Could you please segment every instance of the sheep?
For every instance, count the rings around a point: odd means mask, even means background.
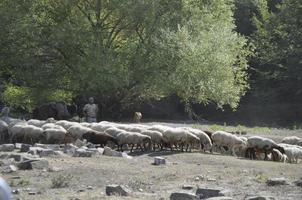
[[[210,150],[212,148],[212,144],[211,140],[208,135],[204,132],[198,129],[196,129],[192,128],[188,127],[183,128],[189,131],[200,139],[200,141],[201,149],[206,150]]]
[[[296,136],[288,136],[290,137],[286,137],[282,139],[281,143],[283,143],[295,145],[302,146],[302,138],[300,138]]]
[[[120,133],[119,133],[116,138],[118,142],[118,150],[120,149],[122,152],[123,150],[122,148],[124,144],[127,144],[132,145],[130,152],[132,152],[135,144],[137,147],[141,147],[140,148],[143,152],[142,144],[145,150],[146,148],[146,143],[150,144],[151,142],[151,138],[150,136],[139,134],[141,133],[129,132],[124,131]]]
[[[232,151],[232,155],[237,157],[235,150],[237,148],[245,148],[246,146],[246,142],[241,139],[237,136],[227,132],[223,131],[217,131],[212,134],[213,144],[213,146],[218,146],[221,150],[225,151],[221,148],[224,146],[226,146]],[[211,151],[212,153],[212,150]]]
[[[32,125],[18,124],[11,128],[11,134],[12,132],[11,141],[13,142],[17,142],[28,143],[33,144],[39,142],[44,139],[43,129]]]
[[[75,126],[80,124],[76,122],[72,122],[65,120],[60,120],[54,123],[57,125],[58,125],[62,126],[64,129],[68,130],[71,126]]]
[[[49,129],[57,129],[66,131],[67,130],[62,127],[62,126],[52,123],[48,123],[44,124],[41,128],[44,130]]]
[[[117,137],[118,134],[123,132],[127,132],[124,130],[113,127],[106,129],[105,132],[106,133],[114,137]]]
[[[301,146],[288,144],[283,143],[279,143],[278,145],[284,148],[285,154],[288,158],[288,160],[291,164],[291,162],[296,162],[297,164],[298,160],[298,159],[302,159],[302,148]]]
[[[88,133],[84,133],[82,137],[88,141],[86,142],[90,142],[94,144],[99,144],[103,147],[107,145],[108,142],[112,142],[117,145],[118,145],[118,143],[117,139],[113,137],[108,134],[99,132],[86,132]]]
[[[0,143],[4,143],[8,141],[9,137],[8,128],[8,124],[5,122],[1,120],[0,121]]]
[[[285,163],[288,159],[287,155],[286,154],[282,154],[278,149],[272,149],[271,156],[270,160],[275,161],[281,162]]]
[[[71,143],[73,140],[72,135],[65,130],[64,128],[60,129],[54,128],[46,128],[43,133],[45,136],[45,143],[50,144],[62,144]]]
[[[97,123],[98,124],[94,124],[89,127],[92,129],[98,131],[103,132],[110,128],[114,128],[115,127],[111,124]]]
[[[284,153],[284,148],[283,148],[277,144],[277,143],[270,139],[259,136],[252,136],[247,139],[247,146],[246,157],[253,158],[251,159],[256,158],[255,152],[258,151],[263,151],[265,155],[264,160],[266,160],[268,159],[267,154],[273,150],[271,149],[278,149],[283,155]]]
[[[67,130],[72,136],[75,140],[78,139],[82,139],[83,134],[90,132],[94,132],[96,131],[90,128],[85,127],[78,124],[76,125],[74,125],[68,128]]]
[[[31,119],[27,121],[28,125],[32,125],[38,127],[42,127],[46,122],[46,121],[34,119]]]
[[[114,127],[130,132],[138,132],[140,133],[146,130],[147,129],[134,125],[126,125],[122,124],[124,125],[117,125]]]
[[[153,146],[153,150],[155,150],[156,147],[154,146],[158,145],[159,146],[157,147],[162,149],[162,144],[164,140],[163,135],[163,134],[157,131],[147,130],[141,132],[142,135],[146,135],[151,137],[151,142]]]
[[[201,142],[199,138],[188,131],[181,128],[167,128],[163,133],[164,142],[168,144],[170,146],[171,152],[173,149],[173,144],[177,149],[177,145],[180,144],[182,152],[183,150],[183,146],[186,145],[187,145],[186,151],[189,147],[191,151],[191,145]]]

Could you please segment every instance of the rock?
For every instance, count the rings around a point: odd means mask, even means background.
[[[42,157],[55,156],[56,155],[54,150],[50,149],[43,149],[43,150],[39,152],[39,156]]]
[[[215,197],[207,198],[207,200],[235,200],[231,197],[221,196],[223,197]]]
[[[128,188],[124,187],[126,186],[113,184],[111,185],[107,185],[106,188],[106,195],[110,196],[113,195],[124,196],[128,196],[132,193],[131,192]]]
[[[30,147],[33,147],[29,144],[21,144],[20,152],[26,152],[30,151]]]
[[[123,157],[123,156],[122,152],[120,152],[110,149],[112,148],[106,147],[105,146],[103,153],[103,155],[110,156],[119,157]]]
[[[277,199],[271,196],[249,196],[244,199],[246,200],[275,200]]]
[[[28,194],[31,195],[36,195],[38,193],[34,191],[29,191]]]
[[[104,148],[99,148],[101,147],[97,148],[97,149],[99,153],[99,154],[103,154],[104,150]]]
[[[21,149],[21,147],[23,143],[15,143],[15,148],[17,149]]]
[[[47,148],[47,145],[45,144],[36,143],[34,146],[34,147]]]
[[[15,195],[20,193],[20,189],[14,189],[16,190],[12,190],[12,194],[16,194]]]
[[[302,177],[301,179],[294,182],[295,185],[298,186],[302,187]]]
[[[69,155],[73,155],[78,148],[78,147],[72,144],[69,144],[65,145],[65,146],[63,150],[63,152]]]
[[[1,145],[0,146],[0,151],[14,151],[15,147],[15,145],[13,144],[3,144]]]
[[[198,176],[194,178],[195,179],[193,180],[197,182],[200,181],[200,176],[199,178]]]
[[[166,162],[165,158],[161,157],[155,157],[154,159],[154,163],[152,164],[157,165],[165,165],[166,163]]]
[[[28,152],[29,154],[34,155],[39,155],[40,152],[44,150],[44,148],[40,147],[30,147],[30,150]]]
[[[7,166],[3,166],[1,172],[4,173],[10,173],[15,172],[19,169],[14,165],[5,165]]]
[[[223,191],[219,189],[205,188],[198,188],[196,192],[196,195],[200,197],[199,198],[203,199],[207,198],[214,197],[222,196],[221,191]]]
[[[58,151],[61,150],[60,145],[56,144],[49,144],[46,146],[48,150],[49,149],[50,149],[54,151]]]
[[[86,151],[88,150],[83,149],[79,148],[81,149],[78,149],[74,152],[73,157],[91,157],[92,156],[92,152]]]
[[[86,145],[86,147],[91,148],[95,148],[95,145],[92,143],[88,142]]]
[[[18,163],[18,168],[22,170],[26,170],[39,169],[43,170],[44,169],[48,169],[49,165],[48,161],[43,159],[39,159],[41,160],[28,160]]]
[[[283,177],[279,178],[272,178],[268,179],[266,183],[267,183],[268,186],[283,185],[289,185],[288,181]]]
[[[132,159],[133,157],[128,155],[127,153],[123,152],[122,151],[122,156],[123,158]]]
[[[195,188],[193,185],[184,185],[183,184],[182,189],[187,190],[191,190]]]
[[[0,160],[0,166],[4,166],[11,165],[15,164],[15,162],[14,158],[5,158],[7,159]]]
[[[87,190],[93,190],[93,187],[91,186],[87,186]]]
[[[171,194],[170,199],[171,200],[196,200],[198,199],[196,195],[192,193],[182,192],[175,192]]]

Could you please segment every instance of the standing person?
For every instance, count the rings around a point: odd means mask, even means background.
[[[89,98],[89,103],[85,105],[83,109],[84,115],[86,118],[86,120],[88,123],[97,122],[97,119],[98,107],[95,103],[94,105],[94,98],[92,97]]]

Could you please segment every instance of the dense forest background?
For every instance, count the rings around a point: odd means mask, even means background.
[[[302,2],[297,0],[108,0],[0,0],[0,89],[1,105],[9,105],[17,111],[31,113],[36,106],[44,102],[61,101],[72,103],[93,95],[101,108],[100,119],[109,119],[120,120],[131,116],[134,111],[141,111],[145,118],[170,119],[200,119],[237,124],[283,126],[300,125],[302,120]]]

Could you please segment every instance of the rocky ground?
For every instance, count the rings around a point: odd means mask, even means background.
[[[282,163],[267,161],[255,161],[224,155],[196,152],[186,153],[165,151],[159,152],[132,153],[130,158],[120,154],[113,156],[102,155],[101,149],[91,151],[90,155],[81,154],[89,150],[80,150],[77,156],[93,156],[89,157],[72,157],[75,153],[71,146],[68,152],[65,148],[65,153],[61,153],[63,149],[57,152],[54,147],[53,153],[40,153],[43,151],[34,151],[35,156],[28,155],[28,153],[19,153],[19,149],[9,152],[1,152],[1,175],[10,185],[14,193],[14,199],[31,199],[35,200],[58,199],[78,199],[82,200],[99,199],[169,199],[172,193],[178,192],[185,193],[189,199],[195,199],[194,195],[189,194],[203,191],[201,188],[218,189],[221,194],[238,200],[249,199],[254,195],[271,196],[275,199],[285,200],[289,199],[298,200],[302,199],[302,190],[300,178],[302,178],[302,163],[296,164]],[[129,196],[114,195],[110,196],[106,195],[106,186],[113,184],[122,185]],[[299,135],[298,131],[285,131],[279,130],[275,132],[263,133],[264,136],[271,137],[278,140],[287,135]],[[154,158],[158,156],[165,158],[166,164],[153,166]],[[184,199],[181,194],[177,193],[173,197]],[[282,178],[273,183],[268,181],[275,178]],[[22,155],[23,160],[19,161],[16,155]],[[37,158],[39,154],[43,158]],[[205,192],[210,193],[210,189]]]

